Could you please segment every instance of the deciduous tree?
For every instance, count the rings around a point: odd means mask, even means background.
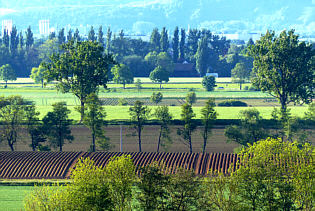
[[[86,106],[86,115],[84,116],[83,123],[84,124],[91,130],[92,138],[92,142],[90,148],[92,152],[95,152],[96,148],[96,140],[97,140],[102,143],[103,149],[104,150],[109,150],[110,148],[109,141],[107,137],[105,137],[103,130],[103,126],[105,125],[105,121],[106,113],[103,108],[100,101],[95,93],[93,93],[88,96]]]
[[[57,90],[63,93],[72,92],[80,101],[80,107],[81,121],[83,120],[84,114],[84,107],[87,96],[93,93],[97,93],[100,85],[106,87],[108,79],[108,73],[112,65],[115,63],[111,55],[104,55],[104,50],[102,45],[101,47],[98,43],[89,41],[78,42],[70,41],[62,46],[63,53],[54,54],[50,57],[52,63],[44,64],[44,67],[47,68],[47,78],[49,79],[58,81]]]
[[[30,77],[31,78],[36,82],[34,83],[40,83],[42,88],[44,87],[44,82],[46,70],[43,66],[40,65],[37,69],[36,67],[32,68],[32,69]]]
[[[156,108],[154,115],[159,121],[160,125],[160,130],[157,147],[157,152],[161,151],[160,150],[160,146],[162,146],[165,150],[172,142],[172,140],[170,134],[170,130],[169,126],[173,117],[169,110],[167,106],[160,106]]]
[[[201,116],[203,127],[202,131],[203,143],[203,151],[201,152],[205,153],[206,147],[208,141],[208,137],[211,133],[211,129],[213,125],[214,119],[215,121],[217,117],[217,113],[214,108],[215,106],[215,102],[213,98],[211,98],[207,100],[205,104],[205,108],[204,106],[201,111],[202,118]]]
[[[204,76],[202,82],[202,86],[208,91],[213,91],[214,89],[215,86],[216,88],[216,80],[214,76]]]
[[[138,137],[139,152],[143,151],[142,150],[142,148],[141,137],[143,128],[145,121],[149,118],[151,110],[146,106],[144,106],[142,102],[137,100],[133,106],[129,108],[129,112],[132,125],[132,127],[136,130]]]
[[[5,88],[7,88],[7,81],[10,80],[16,80],[16,76],[15,71],[11,66],[10,64],[7,64],[0,67],[0,78],[4,81],[5,81],[6,85],[5,83]]]
[[[11,151],[14,151],[14,146],[18,140],[18,138],[21,128],[22,123],[24,119],[25,115],[24,111],[25,103],[24,99],[20,96],[11,96],[7,97],[0,97],[0,119],[2,120],[3,128],[0,141],[7,141],[9,147],[10,147]]]
[[[150,74],[150,80],[156,83],[159,83],[160,85],[160,89],[162,88],[162,84],[163,82],[167,83],[169,81],[169,77],[170,73],[160,66],[156,67]]]
[[[253,57],[254,61],[253,66],[254,76],[252,80],[253,85],[265,92],[267,92],[279,100],[281,105],[282,112],[286,114],[287,106],[290,102],[299,103],[308,103],[314,96],[314,64],[312,64],[311,60],[315,52],[310,45],[308,45],[304,42],[299,41],[298,36],[294,34],[294,30],[287,31],[282,31],[278,37],[274,31],[269,31],[258,40],[255,44],[249,46],[248,54]]]
[[[43,121],[44,127],[46,129],[48,138],[49,141],[51,146],[55,148],[59,147],[59,149],[61,152],[65,141],[66,139],[70,142],[75,138],[71,135],[71,131],[70,126],[72,121],[68,116],[71,112],[66,106],[66,102],[57,102],[59,103],[55,103],[51,106],[53,107],[53,111],[47,113],[44,117],[42,121]]]
[[[251,109],[240,111],[240,115],[241,123],[239,126],[235,125],[229,126],[225,129],[225,136],[227,136],[229,142],[230,141],[234,141],[246,147],[248,144],[252,144],[262,139],[266,138],[268,134],[266,129],[264,129],[262,121],[262,118],[258,110],[253,108],[254,109]]]
[[[125,85],[133,83],[133,75],[129,68],[126,65],[122,64],[118,64],[120,65],[115,65],[111,70],[112,74],[113,72],[114,78],[113,76],[113,81],[118,84],[122,84],[123,85],[123,89],[125,89]]]
[[[177,133],[179,135],[183,138],[183,143],[189,147],[189,150],[191,154],[192,152],[192,134],[195,129],[196,129],[196,125],[193,121],[193,118],[196,116],[192,109],[192,108],[191,104],[186,103],[182,105],[181,119],[184,123],[183,128],[178,128]]]

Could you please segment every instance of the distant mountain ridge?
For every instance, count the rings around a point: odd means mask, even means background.
[[[18,0],[12,1],[4,0],[0,0],[0,20],[8,19],[12,19],[19,30],[24,29],[30,24],[34,32],[38,34],[38,21],[41,19],[49,19],[51,28],[59,29],[68,25],[72,28],[79,28],[81,33],[85,33],[91,25],[97,27],[103,24],[104,31],[109,25],[115,33],[120,29],[124,29],[126,33],[135,34],[148,34],[155,27],[160,28],[164,26],[171,30],[178,26],[184,28],[206,28],[218,33],[236,33],[263,32],[268,29],[279,30],[295,28],[298,33],[308,36],[315,34],[315,0],[265,0],[261,1],[243,0],[135,0],[55,0],[51,1],[33,0]]]

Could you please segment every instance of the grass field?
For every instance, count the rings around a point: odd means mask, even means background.
[[[24,197],[34,189],[34,187],[32,186],[4,186],[0,185],[0,210],[3,211],[12,211],[23,210],[23,203]]]
[[[104,106],[105,110],[107,114],[106,120],[110,121],[111,120],[126,120],[130,119],[129,116],[129,106]],[[218,119],[239,119],[239,111],[249,109],[249,107],[216,107],[215,109],[218,114]],[[265,119],[270,119],[272,111],[273,111],[274,107],[269,107],[263,106],[265,107],[255,107]],[[307,107],[303,106],[297,107],[289,107],[293,116],[303,117],[305,112],[307,111]],[[181,110],[181,106],[169,106],[169,110],[172,114],[174,119],[180,119]],[[40,118],[42,118],[47,112],[52,111],[52,106],[37,106],[37,108],[40,113]],[[70,118],[74,120],[79,120],[81,115],[75,110],[75,106],[67,106],[71,111]],[[193,107],[193,109],[196,114],[197,119],[201,118],[201,111],[202,107]],[[151,110],[153,114],[155,106],[148,106]],[[154,119],[153,115],[150,119]]]

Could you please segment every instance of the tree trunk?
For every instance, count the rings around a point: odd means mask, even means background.
[[[141,127],[138,126],[138,134],[139,148],[139,152],[142,152],[141,143]]]
[[[92,137],[92,152],[95,152],[95,135],[93,132]]]
[[[81,117],[80,118],[80,122],[78,123],[82,123],[83,122],[84,114],[84,105],[85,105],[84,101],[81,100],[80,113]]]
[[[14,152],[14,147],[13,143],[11,143],[8,139],[8,144],[12,152],[13,150]]]
[[[162,82],[161,84],[160,82],[160,90],[161,88]]]
[[[242,83],[240,81],[240,90],[242,90]]]
[[[42,79],[41,84],[41,88],[43,88],[44,82]]]
[[[158,138],[157,152],[159,152],[161,139],[162,131],[162,126],[160,129],[159,140]]]
[[[189,134],[189,141],[190,153],[192,153],[192,145],[191,138],[191,134]]]
[[[204,140],[203,149],[203,153],[205,153],[207,141],[207,135],[204,135]]]
[[[123,83],[123,89],[125,89],[125,83]]]

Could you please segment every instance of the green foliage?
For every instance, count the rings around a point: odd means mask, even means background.
[[[40,66],[38,68],[34,67],[33,69],[32,67],[30,78],[32,78],[35,82],[36,83],[41,83],[42,89],[44,86],[44,80],[46,72],[46,69],[44,67]]]
[[[142,102],[137,100],[133,106],[129,108],[130,121],[131,119],[132,126],[136,131],[138,135],[139,152],[143,151],[142,150],[141,139],[141,132],[142,132],[145,121],[149,118],[151,110],[146,106],[145,105],[144,107]]]
[[[160,106],[156,108],[154,115],[159,121],[160,123],[160,130],[158,142],[157,147],[157,151],[158,153],[161,145],[165,151],[172,142],[172,140],[170,134],[170,130],[169,126],[173,117],[172,118],[172,114],[169,111],[168,107],[166,106]]]
[[[315,173],[313,164],[314,154],[314,148],[308,144],[303,145],[302,149],[297,142],[288,142],[277,139],[268,138],[264,141],[260,141],[245,149],[239,154],[240,159],[237,165],[237,170],[232,174],[231,179],[236,181],[237,187],[237,193],[242,205],[252,210],[292,210],[296,209],[311,210],[314,208],[314,183]]]
[[[86,112],[85,110],[86,115],[84,116],[83,123],[85,125],[91,130],[92,140],[91,147],[91,151],[95,152],[96,148],[96,146],[95,141],[99,142],[102,146],[102,150],[108,151],[110,148],[110,146],[108,138],[104,135],[103,126],[105,125],[105,121],[106,113],[104,110],[98,97],[96,94],[93,93],[88,96],[86,103]]]
[[[215,100],[212,98],[211,98],[207,100],[205,104],[205,108],[204,106],[201,111],[202,118],[201,116],[203,126],[202,135],[204,143],[203,144],[203,151],[201,152],[205,153],[208,137],[210,134],[211,136],[211,130],[213,123],[213,121],[217,119],[217,113],[214,109],[215,105]]]
[[[46,114],[42,121],[43,121],[44,127],[47,133],[48,139],[50,143],[51,146],[55,148],[59,147],[59,150],[62,151],[62,148],[65,140],[67,140],[70,142],[75,138],[71,135],[71,131],[70,127],[72,120],[68,118],[69,113],[70,115],[70,110],[66,107],[66,103],[64,102],[57,102],[59,103],[55,103],[51,106],[53,107],[53,111]]]
[[[197,115],[193,112],[191,104],[186,103],[181,106],[182,110],[181,115],[181,119],[184,123],[184,124],[183,128],[178,128],[177,130],[177,134],[182,137],[183,141],[184,144],[189,147],[190,153],[192,153],[192,141],[191,137],[193,132],[196,128],[196,124],[194,123],[192,119]]]
[[[16,76],[15,71],[11,66],[10,64],[7,64],[0,67],[0,79],[1,79],[6,82],[5,89],[7,86],[7,81],[10,80],[16,80]]]
[[[53,54],[56,54],[60,52],[59,44],[57,38],[54,38],[46,40],[43,44],[39,46],[38,50],[39,56],[38,54],[39,59],[43,62],[49,62],[51,61],[50,58]]]
[[[75,168],[72,170],[71,175],[72,182],[65,186],[58,185],[50,187],[50,186],[37,187],[31,194],[26,197],[24,205],[25,210],[83,210],[111,210],[114,203],[110,195],[110,187],[104,169],[100,167],[96,167],[93,161],[88,158],[86,159],[80,159]]]
[[[161,36],[158,30],[158,28],[154,28],[151,34],[150,39],[150,44],[151,42],[153,49],[151,50],[158,52],[160,51],[160,42]]]
[[[1,133],[0,141],[6,141],[10,147],[11,151],[14,151],[14,144],[18,141],[18,137],[20,132],[22,123],[25,117],[24,109],[25,107],[25,100],[20,96],[11,96],[7,97],[0,97],[0,118],[2,122],[3,126],[2,135]]]
[[[279,100],[283,111],[287,110],[287,105],[291,102],[298,103],[309,102],[314,96],[314,64],[312,64],[311,60],[314,55],[314,51],[311,46],[298,40],[298,35],[294,35],[294,30],[287,31],[282,31],[279,36],[276,36],[274,31],[269,31],[256,42],[255,45],[250,45],[248,54],[254,58],[253,69],[254,75],[252,79],[253,85],[265,92],[267,92]]]
[[[243,102],[244,101],[234,100],[225,100],[223,101],[219,103],[218,102],[218,106],[229,107],[247,107],[247,103]]]
[[[197,100],[196,94],[193,90],[192,92],[190,92],[187,94],[185,99],[187,103],[191,105],[192,107],[192,104],[196,102]]]
[[[243,62],[239,62],[241,63],[237,63],[233,69],[231,70],[231,74],[233,81],[238,82],[240,85],[240,90],[242,90],[242,83],[243,83],[250,78],[251,70],[250,68],[247,68]]]
[[[135,168],[130,156],[121,156],[119,157],[113,157],[106,166],[105,171],[105,177],[109,184],[109,188],[110,196],[113,202],[114,206],[114,210],[131,210],[131,203],[133,195],[132,192],[133,185],[136,179]]]
[[[200,195],[200,182],[199,178],[195,176],[194,172],[184,169],[178,169],[176,173],[177,174],[172,175],[170,179],[170,186],[169,184],[168,189],[170,196],[170,200],[168,210],[196,210],[198,204],[196,199],[198,199]]]
[[[178,62],[179,56],[179,30],[177,26],[176,27],[174,31],[172,46],[173,50],[173,62],[176,63]]]
[[[165,70],[169,72],[169,74],[172,74],[174,71],[174,64],[171,57],[170,57],[168,53],[164,52],[162,52],[157,55],[157,61],[155,66],[157,67],[160,66]]]
[[[206,73],[208,68],[209,62],[209,51],[208,42],[208,37],[204,37],[198,42],[198,46],[197,51],[195,56],[196,58],[196,69],[200,75],[200,76],[204,76]]]
[[[135,83],[136,88],[138,92],[140,92],[142,88],[142,83],[140,79],[137,79]]]
[[[219,211],[223,210],[230,211],[235,211],[239,210],[240,211],[245,209],[245,207],[241,207],[239,198],[236,192],[237,188],[236,181],[231,178],[232,177],[227,176],[222,173],[213,173],[207,177],[202,180],[200,192],[201,194],[198,199],[198,208],[201,210],[210,211],[215,210]]]
[[[305,114],[305,119],[313,121],[315,121],[315,102],[314,102],[310,104],[309,105],[307,113],[306,111]]]
[[[253,108],[254,109],[250,109],[241,111],[239,115],[240,115],[241,123],[239,126],[235,125],[230,126],[226,127],[225,131],[225,135],[228,139],[228,143],[230,141],[234,141],[246,147],[248,144],[252,144],[262,139],[266,138],[268,133],[267,132],[263,127],[262,118],[258,110]]]
[[[115,65],[111,70],[114,76],[113,81],[118,84],[123,84],[123,88],[125,89],[125,85],[133,83],[133,75],[129,68],[125,65],[123,64],[119,64],[121,65]]]
[[[150,74],[150,80],[151,80],[156,83],[160,83],[160,88],[161,90],[161,86],[163,82],[163,80],[166,84],[169,80],[169,75],[171,74],[160,66],[156,67]]]
[[[124,98],[119,98],[118,101],[118,105],[123,106],[124,106],[128,105],[128,101]]]
[[[145,77],[149,76],[150,71],[155,67],[149,67],[146,61],[140,56],[133,54],[134,55],[130,55],[123,57],[122,62],[124,64],[129,68],[132,73],[132,74],[134,77],[141,76],[145,76]]]
[[[169,47],[168,34],[168,33],[165,27],[164,26],[161,32],[160,43],[161,47],[160,45],[160,50],[163,52],[167,52]]]
[[[45,134],[46,132],[43,127],[43,126],[39,121],[39,117],[40,113],[36,111],[36,108],[34,104],[25,106],[25,118],[28,132],[31,138],[31,142],[30,147],[31,147],[33,151],[41,149],[43,149],[41,143],[46,142],[47,139]]]
[[[202,82],[202,86],[208,91],[214,91],[214,87],[218,86],[214,83],[216,83],[215,77],[213,76],[204,76]]]
[[[185,48],[186,34],[185,29],[181,29],[181,35],[179,47],[179,58],[181,61],[184,60],[185,56]]]
[[[163,98],[163,94],[160,92],[153,92],[151,98],[150,98],[152,102],[156,104],[156,105],[161,102]]]
[[[140,170],[141,172],[141,179],[138,185],[140,192],[137,197],[140,203],[140,207],[144,210],[166,210],[169,197],[167,188],[169,184],[170,180],[170,176],[166,175],[161,171],[161,167],[156,163],[154,163],[144,167]]]
[[[103,53],[104,50],[102,46],[95,42],[87,41],[79,42],[69,41],[69,42],[61,46],[63,53],[53,54],[50,58],[52,63],[42,65],[47,69],[47,78],[58,81],[57,89],[63,93],[72,92],[80,101],[80,107],[81,121],[83,120],[84,114],[84,105],[88,96],[92,93],[97,93],[100,85],[105,87],[108,80],[108,72],[114,63],[112,56]]]

